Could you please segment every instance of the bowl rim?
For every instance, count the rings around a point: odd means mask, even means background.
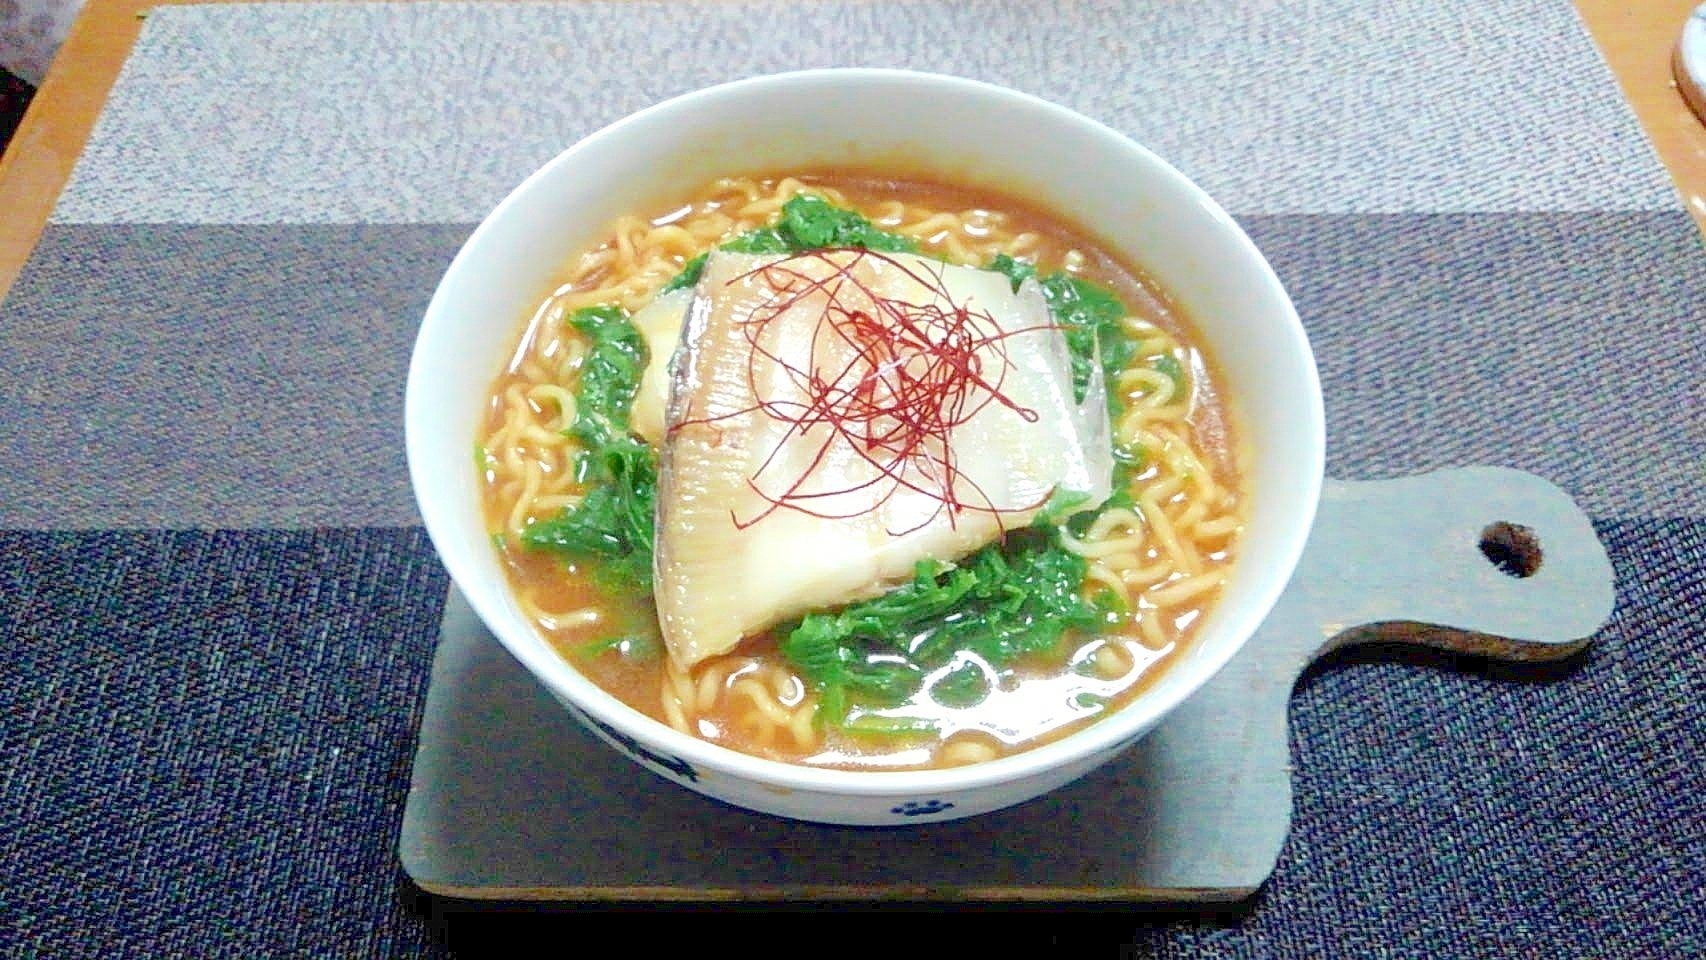
[[[1212,197],[1165,160],[1123,133],[1065,106],[1009,87],[948,74],[892,68],[832,67],[756,75],[689,91],[632,112],[569,145],[516,186],[485,216],[452,258],[423,315],[411,357],[405,391],[405,445],[412,490],[434,549],[485,628],[559,700],[604,725],[707,770],[785,790],[851,796],[949,793],[1017,781],[1130,745],[1212,679],[1249,642],[1294,575],[1315,518],[1324,479],[1325,433],[1322,391],[1312,347],[1292,301],[1267,260],[1244,231]],[[484,579],[461,549],[450,549],[450,507],[430,505],[422,487],[436,480],[425,446],[423,369],[432,332],[444,324],[452,289],[463,282],[506,219],[584,155],[656,119],[723,98],[740,97],[787,85],[885,84],[924,86],[1046,113],[1124,151],[1180,195],[1197,204],[1241,256],[1264,301],[1271,301],[1301,354],[1304,379],[1297,385],[1308,408],[1292,453],[1308,465],[1290,524],[1282,528],[1272,574],[1248,600],[1251,624],[1242,637],[1193,662],[1200,675],[1194,682],[1143,691],[1122,708],[1057,739],[993,760],[955,767],[903,770],[822,768],[760,757],[685,734],[636,710],[601,688],[552,650],[535,629],[524,640],[494,626],[509,619],[475,585]],[[1162,676],[1183,666],[1172,663]]]

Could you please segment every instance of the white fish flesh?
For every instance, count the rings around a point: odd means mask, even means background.
[[[630,408],[630,428],[655,448],[662,448],[672,359],[681,335],[685,313],[694,293],[689,289],[680,289],[661,295],[633,315],[631,322],[642,336],[650,356]]]
[[[793,617],[880,594],[909,579],[920,560],[955,561],[1028,522],[1058,491],[1082,492],[1081,510],[1097,507],[1108,497],[1112,471],[1111,430],[1099,376],[1083,403],[1074,402],[1069,349],[1033,280],[1015,290],[1004,275],[909,255],[837,250],[778,257],[717,253],[710,258],[689,308],[672,365],[660,464],[655,571],[657,612],[670,655],[686,667],[735,648],[742,640]]]

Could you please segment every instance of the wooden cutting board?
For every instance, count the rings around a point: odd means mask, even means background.
[[[1591,524],[1565,493],[1534,475],[1500,468],[1466,468],[1382,482],[1328,482],[1312,537],[1294,579],[1266,623],[1224,670],[1127,753],[1074,784],[1014,808],[960,821],[877,828],[827,827],[754,814],[690,793],[633,764],[585,733],[483,627],[458,593],[448,597],[399,844],[403,868],[427,892],[462,898],[567,901],[702,900],[1232,900],[1251,894],[1273,870],[1291,822],[1287,711],[1291,689],[1310,660],[1343,645],[1377,640],[1419,644],[1517,661],[1554,660],[1580,650],[1613,612],[1612,568]]]

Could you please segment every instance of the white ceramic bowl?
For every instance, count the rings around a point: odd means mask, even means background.
[[[712,797],[766,813],[836,824],[902,824],[972,815],[1016,804],[1071,781],[1122,752],[1236,655],[1281,594],[1302,551],[1315,513],[1325,459],[1320,385],[1305,334],[1283,287],[1246,235],[1214,201],[1165,162],[1107,127],[1029,95],[958,78],[888,70],[824,70],[753,78],[688,94],[631,115],[569,148],[515,189],[477,229],[451,264],[425,314],[409,373],[406,403],[407,455],[418,504],[431,537],[454,581],[495,636],[588,728],[646,769]],[[1254,455],[1246,484],[1253,502],[1236,572],[1195,641],[1148,690],[1125,708],[1053,744],[984,764],[927,772],[857,772],[822,770],[759,759],[688,737],[629,708],[588,681],[550,649],[512,599],[483,521],[471,449],[492,384],[547,277],[572,254],[593,244],[617,216],[656,208],[721,175],[839,166],[896,168],[1018,195],[1079,225],[1152,277],[1188,311],[1209,354],[1217,361]]]

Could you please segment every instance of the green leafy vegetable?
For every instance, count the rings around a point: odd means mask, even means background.
[[[822,197],[803,193],[787,200],[774,224],[739,235],[722,244],[721,249],[745,254],[784,254],[816,249],[852,247],[888,252],[918,253],[918,243],[910,238],[883,231],[857,212],[836,206]],[[662,288],[663,293],[697,284],[704,268],[705,254],[687,262],[681,271]]]
[[[1111,627],[1130,622],[1132,612],[1128,604],[1112,589],[1104,587],[1096,593],[1091,602],[1102,615],[1103,622]]]
[[[1013,258],[1003,252],[995,256],[987,269],[1006,275],[1010,280],[1015,292],[1025,279],[1036,276],[1036,268],[1031,264]]]
[[[951,707],[969,707],[977,704],[987,697],[990,691],[990,685],[984,672],[976,663],[964,662],[943,675],[931,686],[930,693],[934,700]]]
[[[1091,496],[1086,492],[1066,489],[1062,487],[1054,490],[1049,499],[1033,519],[1031,525],[1035,529],[1045,530],[1058,525],[1066,519],[1079,513],[1086,512],[1084,508]]]
[[[624,657],[639,660],[656,660],[662,653],[661,638],[653,632],[623,633],[619,632],[607,637],[601,637],[586,642],[573,649],[576,656],[589,659],[614,651]]]
[[[1176,356],[1168,353],[1157,358],[1152,365],[1155,370],[1166,376],[1172,381],[1173,391],[1171,402],[1182,402],[1189,397],[1189,386],[1186,374],[1182,365]]]
[[[1106,709],[1109,702],[1108,698],[1087,692],[1080,692],[1072,698],[1073,705],[1084,711],[1099,713]]]
[[[579,506],[566,507],[555,516],[529,525],[521,533],[522,543],[531,548],[552,550],[572,560],[598,560],[593,576],[603,587],[651,592],[653,585],[652,563],[657,476],[655,455],[647,443],[625,436],[605,446],[581,455],[580,468],[592,485]]]
[[[643,340],[622,309],[612,306],[597,306],[578,310],[569,319],[570,324],[589,339],[589,350],[582,363],[577,394],[576,418],[569,432],[589,450],[595,451],[626,436],[631,406],[646,364],[647,354]]]
[[[698,283],[708,258],[708,254],[702,253],[687,261],[680,272],[661,288],[660,293],[666,293],[693,286]]]
[[[956,568],[925,561],[918,566],[912,581],[887,594],[831,612],[809,614],[783,636],[781,651],[821,693],[826,722],[841,725],[857,708],[894,707],[917,695],[927,675],[969,652],[997,670],[1028,654],[1054,650],[1068,631],[1093,628],[1102,622],[1105,614],[1079,594],[1088,567],[1084,559],[1062,547],[1052,531],[1013,531],[1004,541],[982,549]],[[988,691],[982,675],[962,676],[964,666],[947,672],[930,691],[944,702],[978,699]]]
[[[1115,444],[1113,448],[1114,457],[1117,469],[1123,468],[1128,476],[1141,472],[1148,462],[1148,451],[1139,443],[1134,442],[1128,445]]]
[[[844,731],[853,734],[892,737],[934,735],[939,732],[938,723],[925,718],[890,715],[854,707],[838,725]]]
[[[1127,314],[1125,307],[1111,291],[1062,272],[1058,272],[1041,279],[1040,286],[1055,321],[1061,325],[1072,355],[1075,399],[1083,399],[1092,375],[1099,370],[1105,377],[1112,378],[1130,362],[1136,348],[1120,329],[1120,322]],[[1118,401],[1114,391],[1108,390],[1110,412],[1118,414]]]
[[[879,230],[868,219],[853,211],[837,207],[823,198],[810,194],[798,194],[785,203],[775,230],[792,251],[838,247],[855,247],[888,252],[918,252],[918,244],[909,238]]]
[[[595,579],[607,588],[651,591],[657,464],[653,449],[628,433],[629,411],[647,360],[644,342],[623,311],[615,307],[593,307],[577,311],[568,321],[590,339],[590,348],[582,364],[574,422],[567,431],[584,445],[576,463],[577,479],[589,487],[580,505],[565,508],[553,517],[530,524],[519,536],[528,548],[552,550],[571,560],[597,560]]]

